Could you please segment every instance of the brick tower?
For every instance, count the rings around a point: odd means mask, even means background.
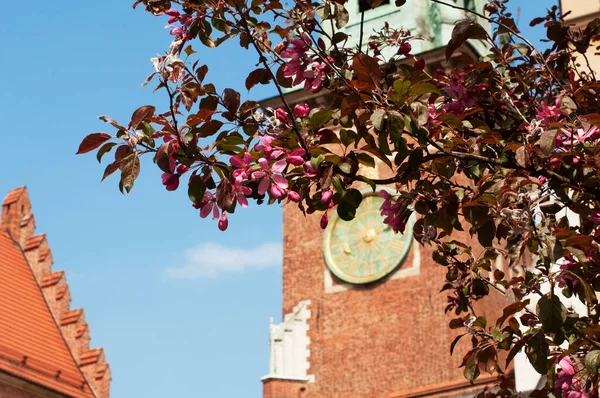
[[[270,324],[270,371],[262,380],[264,384],[263,398],[314,398],[452,397],[473,396],[473,392],[494,381],[495,377],[482,375],[473,386],[463,378],[463,369],[459,367],[466,345],[459,344],[453,357],[449,355],[450,344],[458,333],[447,326],[451,316],[444,315],[446,296],[440,292],[446,270],[431,259],[432,247],[419,245],[412,237],[412,228],[408,226],[404,236],[389,237],[390,231],[383,231],[378,209],[379,205],[377,196],[364,199],[355,221],[345,223],[332,217],[328,228],[324,232],[319,225],[320,215],[305,216],[294,206],[284,206],[283,244],[284,248],[283,271],[283,320],[281,324]],[[391,2],[385,2],[377,9],[364,12],[365,32],[372,32],[385,22],[410,29],[413,33],[429,38],[416,49],[432,69],[443,66],[444,43],[449,40],[454,22],[465,14],[449,8],[444,9],[426,0],[408,0],[406,5],[399,9]],[[289,103],[323,104],[327,102],[326,95],[316,97],[301,90],[291,90],[287,95]],[[450,63],[460,64],[480,54],[479,43],[470,43],[460,49]],[[355,7],[347,6],[351,14],[346,32],[356,37],[359,31],[360,9],[357,0]],[[490,309],[501,308],[497,297],[481,307],[482,315],[490,315]],[[263,101],[262,106],[279,106],[277,98]],[[381,175],[377,168],[362,170],[362,174]],[[467,233],[452,236],[461,241],[471,241]],[[465,5],[478,6],[478,0],[464,0]],[[383,245],[384,249],[373,251],[374,243]]]

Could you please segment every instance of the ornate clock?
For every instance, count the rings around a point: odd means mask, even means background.
[[[411,217],[403,235],[394,233],[392,229],[383,223],[379,209],[384,200],[374,193],[365,194],[354,219],[350,221],[345,221],[339,218],[336,214],[332,216],[325,232],[323,247],[325,260],[330,270],[341,280],[355,284],[364,284],[378,280],[389,274],[402,264],[406,258],[412,241],[412,229],[415,220]]]

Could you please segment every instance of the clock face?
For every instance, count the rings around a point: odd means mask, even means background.
[[[404,234],[396,234],[389,226],[385,225],[379,209],[385,199],[371,193],[364,196],[355,218],[351,221],[344,221],[335,214],[331,218],[324,237],[324,256],[329,269],[339,278],[344,281],[356,284],[362,284],[372,282],[384,277],[401,265],[406,258],[412,239],[412,227],[415,221],[412,217],[407,224]]]

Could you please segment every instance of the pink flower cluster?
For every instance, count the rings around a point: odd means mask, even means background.
[[[304,33],[301,38],[296,38],[292,40],[290,45],[285,50],[281,52],[281,57],[290,59],[284,67],[284,77],[294,77],[293,84],[297,85],[304,82],[304,90],[316,93],[322,89],[329,70],[328,65],[314,59],[307,54],[309,48],[308,44],[311,40],[308,34]]]
[[[383,222],[391,227],[394,232],[404,232],[406,226],[409,218],[412,213],[408,206],[410,204],[405,200],[396,201],[392,195],[385,190],[381,190],[378,194],[378,196],[384,198],[384,202],[380,208],[380,213],[384,218]]]
[[[570,253],[562,259],[562,263],[560,264],[560,268],[562,272],[557,276],[556,280],[560,288],[567,286],[567,282],[570,282],[573,287],[577,285],[578,281],[576,277],[572,274],[580,268],[580,265]]]
[[[245,153],[242,158],[234,156],[230,158],[230,163],[234,170],[232,175],[234,178],[234,192],[237,196],[238,203],[243,207],[247,206],[247,201],[245,197],[251,195],[252,191],[245,184],[249,181],[258,181],[257,194],[262,195],[268,192],[273,198],[281,199],[288,195],[289,199],[296,202],[300,200],[298,192],[288,191],[289,185],[287,178],[283,174],[289,164],[296,166],[303,165],[305,161],[304,157],[306,153],[304,149],[300,148],[288,153],[271,145],[276,138],[269,136],[259,137],[260,142],[254,146],[254,151],[258,152],[262,152],[262,156],[256,161],[259,167],[253,167],[251,163],[253,159],[251,153]],[[285,120],[283,114],[287,119],[287,114],[283,113],[278,116]]]
[[[559,115],[563,113],[560,109],[560,98],[556,98],[555,105],[547,105],[543,102],[541,102],[540,108],[537,113],[536,120],[541,122],[544,127],[550,124],[550,122],[554,122],[558,120]]]
[[[554,388],[561,391],[562,398],[587,398],[589,397],[587,393],[583,391],[576,375],[576,371],[572,361],[567,355],[559,361],[556,374],[557,375],[557,379],[555,383]]]
[[[464,113],[468,109],[474,106],[480,96],[488,87],[470,87],[470,86],[467,80],[468,76],[466,70],[462,70],[450,76],[447,84],[444,88],[445,94],[452,100],[442,106],[443,113],[451,113],[457,115]]]
[[[218,205],[216,197],[213,193],[209,192],[205,192],[204,196],[199,206],[200,210],[200,217],[205,218],[212,213],[213,215],[213,220],[218,220],[218,227],[221,231],[225,231],[228,226],[228,217],[226,212],[221,210]]]
[[[180,176],[190,168],[188,166],[181,164],[177,165],[177,162],[175,156],[171,156],[169,160],[169,173],[166,172],[161,175],[162,184],[165,186],[168,191],[176,191],[179,185]],[[165,145],[171,141],[173,141],[169,144],[173,147],[173,152],[177,152],[179,145],[173,137],[166,136],[164,139]]]
[[[182,14],[178,11],[174,9],[170,9],[164,12],[169,16],[168,24],[165,28],[171,29],[170,34],[174,36],[180,37],[184,40],[191,40],[192,38],[189,28],[192,22],[192,16],[188,14]],[[181,23],[181,27],[172,25],[177,22]]]

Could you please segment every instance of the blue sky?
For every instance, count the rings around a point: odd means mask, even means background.
[[[236,212],[226,233],[220,232],[213,221],[199,219],[197,210],[192,209],[185,191],[167,192],[161,187],[159,170],[147,159],[142,164],[142,174],[130,195],[120,195],[115,177],[100,183],[103,167],[98,164],[94,155],[74,156],[80,141],[88,133],[100,131],[114,132],[96,118],[103,114],[126,123],[134,109],[145,104],[165,105],[166,97],[140,85],[152,70],[149,59],[167,48],[170,41],[165,20],[131,9],[131,0],[108,0],[97,2],[35,1],[24,7],[18,2],[8,2],[0,15],[0,48],[4,51],[0,68],[0,134],[3,152],[0,158],[0,197],[21,184],[28,187],[40,233],[47,233],[55,261],[54,269],[65,269],[72,293],[72,308],[83,306],[92,331],[92,346],[104,346],[113,374],[112,397],[259,397],[263,393],[259,379],[268,371],[268,323],[271,316],[278,320],[281,312],[281,209],[275,205]],[[208,77],[221,89],[229,86],[243,91],[245,75],[255,67],[253,53],[227,45],[221,49],[201,52],[201,58],[211,66]],[[529,20],[549,4],[548,0],[510,1],[522,8],[520,23],[526,33]],[[262,86],[250,94],[257,100],[271,95],[275,90]]]

